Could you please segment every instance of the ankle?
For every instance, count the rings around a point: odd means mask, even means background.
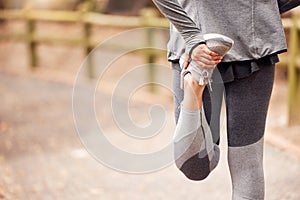
[[[199,85],[198,81],[194,80],[190,74],[187,74],[184,78],[184,98],[182,106],[187,110],[198,110],[201,108],[202,104],[202,97],[205,86],[201,85]]]
[[[184,91],[185,91],[189,90],[194,92],[196,96],[201,97],[202,97],[202,95],[206,86],[204,85],[199,85],[199,82],[193,78],[192,78],[191,74],[187,74],[186,76],[185,74],[184,81]]]

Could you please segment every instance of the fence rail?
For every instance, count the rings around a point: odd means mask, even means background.
[[[44,10],[36,10],[25,9],[21,10],[0,10],[0,18],[5,19],[19,19],[36,20],[40,21],[42,20],[46,21],[65,22],[77,22],[81,21],[83,23],[88,23],[96,25],[115,27],[119,27],[132,28],[144,26],[149,27],[162,27],[167,28],[169,24],[167,20],[157,17],[156,12],[150,9],[146,9],[141,12],[141,17],[120,16],[110,15],[86,11],[85,10],[79,11],[66,11]],[[123,22],[126,20],[126,23]]]
[[[38,59],[36,51],[36,47],[38,43],[49,43],[71,45],[78,46],[84,48],[86,55],[101,41],[93,41],[91,38],[91,27],[94,25],[109,27],[127,28],[152,27],[169,28],[169,22],[165,19],[160,18],[154,10],[145,10],[141,12],[141,16],[137,17],[107,15],[91,12],[89,4],[85,4],[80,11],[64,11],[42,10],[32,10],[28,7],[21,10],[0,10],[0,19],[11,20],[25,20],[27,25],[27,32],[23,34],[8,34],[0,33],[0,40],[13,40],[22,41],[28,43],[30,55],[31,66],[35,68],[38,64]],[[300,41],[300,17],[294,13],[292,18],[286,18],[282,20],[284,27],[290,34],[289,45],[289,53],[282,57],[279,66],[288,67],[289,95],[289,124],[300,124]],[[70,39],[71,38],[48,37],[37,35],[35,32],[35,25],[36,21],[64,22],[75,23],[80,23],[84,28],[84,36],[80,38]],[[146,56],[147,62],[152,63],[162,53],[147,50],[139,52],[144,54]],[[91,65],[88,74],[92,78],[94,74],[92,66]],[[130,48],[128,47],[112,46],[106,48]],[[153,76],[154,72],[150,72],[150,76]],[[148,36],[152,37],[150,32]],[[149,42],[154,40],[150,38]]]

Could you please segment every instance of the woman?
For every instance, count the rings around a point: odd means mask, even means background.
[[[263,152],[265,124],[274,78],[274,64],[279,61],[278,54],[286,51],[286,42],[280,14],[300,4],[300,0],[254,0],[250,1],[238,0],[223,1],[209,0],[162,0],[153,0],[162,13],[171,21],[171,35],[168,47],[168,59],[172,62],[175,104],[175,116],[177,125],[174,138],[175,148],[175,160],[178,167],[191,180],[201,180],[207,177],[216,166],[219,159],[219,117],[223,92],[225,96],[227,121],[228,147],[228,162],[231,175],[233,190],[232,199],[236,200],[247,199],[264,200],[264,185]],[[205,34],[218,33],[232,38],[235,44],[232,48],[224,57],[210,50],[206,44]],[[198,73],[199,80],[196,80],[189,69],[191,64],[196,65],[200,70],[209,73]],[[206,86],[213,78],[211,94]],[[180,86],[181,74],[184,76],[183,90]],[[185,57],[185,62],[180,62],[181,57]],[[190,153],[198,151],[194,156]],[[186,149],[189,155],[184,155]],[[219,71],[221,76],[217,76]],[[195,151],[197,145],[199,149]]]

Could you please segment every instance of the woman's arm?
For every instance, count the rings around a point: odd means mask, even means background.
[[[196,45],[201,42],[204,42],[203,36],[201,32],[199,28],[198,29],[195,23],[187,14],[177,0],[152,0],[159,9],[164,16],[170,20],[170,21],[176,28],[185,40],[187,47],[186,47],[189,52],[195,45]]]
[[[184,10],[177,0],[152,0],[156,5],[164,16],[169,19],[183,37],[186,43],[186,51],[191,55],[191,59],[196,62],[199,67],[213,68],[217,64],[221,61],[222,57],[215,53],[209,50],[206,45],[200,43],[206,43],[200,30],[195,23],[188,15]],[[185,67],[187,67],[187,63]]]

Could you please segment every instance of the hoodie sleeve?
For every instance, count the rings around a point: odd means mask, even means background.
[[[154,3],[158,8],[163,15],[170,20],[170,21],[176,28],[184,39],[186,44],[186,52],[190,52],[197,44],[202,43],[205,41],[203,37],[203,35],[200,30],[196,25],[194,21],[190,18],[179,3],[178,0],[153,0]]]
[[[281,14],[290,10],[300,5],[300,0],[277,0],[279,7],[280,12]]]

